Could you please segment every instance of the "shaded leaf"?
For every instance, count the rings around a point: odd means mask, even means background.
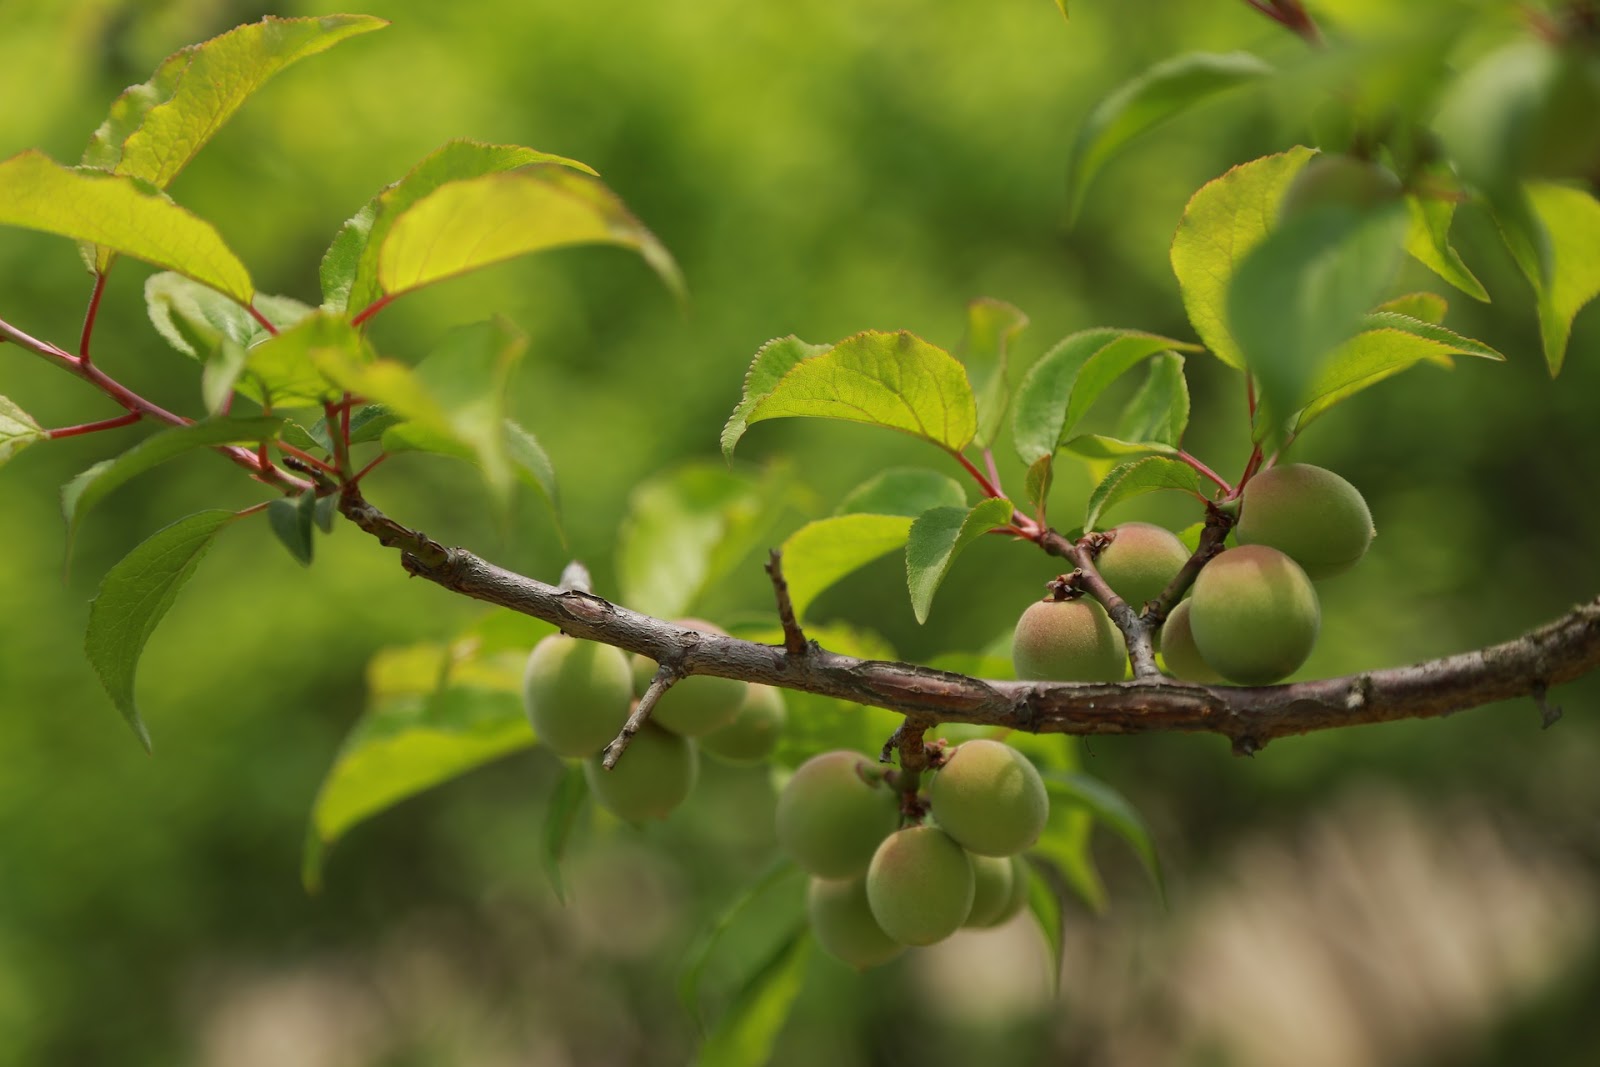
[[[542,833],[541,852],[545,873],[558,900],[566,904],[566,892],[561,867],[568,841],[588,793],[587,779],[581,763],[569,761],[565,763],[546,810]]]
[[[364,309],[384,294],[378,283],[378,252],[396,219],[418,201],[447,183],[515,169],[535,163],[554,163],[594,175],[594,171],[580,162],[521,146],[488,144],[463,139],[448,142],[419,162],[404,177],[384,189],[341,227],[321,264],[320,277],[326,306],[337,312]]]
[[[1010,500],[989,497],[970,509],[955,507],[937,507],[925,512],[914,521],[908,533],[906,548],[907,578],[914,614],[920,624],[926,622],[934,595],[957,555],[979,537],[991,530],[1009,523],[1013,512]]]
[[[752,978],[708,1035],[695,1060],[696,1067],[759,1067],[767,1062],[802,986],[813,940],[803,919],[766,964]]]
[[[1573,321],[1580,310],[1600,293],[1600,260],[1593,251],[1600,246],[1600,201],[1581,189],[1550,183],[1530,183],[1526,188],[1531,213],[1548,235],[1549,272],[1542,271],[1537,253],[1524,242],[1513,239],[1509,221],[1497,211],[1497,219],[1519,265],[1535,291],[1544,354],[1552,377],[1562,369]]]
[[[30,415],[6,397],[0,395],[0,464],[5,463],[26,446],[45,438],[45,432]]]
[[[1199,495],[1198,475],[1193,468],[1179,461],[1159,456],[1152,456],[1119,465],[1098,485],[1089,498],[1084,524],[1085,529],[1097,529],[1102,515],[1121,503],[1140,495],[1163,489],[1180,489]]]
[[[270,408],[292,408],[315,405],[339,399],[343,388],[322,370],[325,361],[337,366],[360,365],[372,360],[371,346],[347,320],[319,309],[291,327],[249,349],[244,366],[235,385],[239,392]]]
[[[237,517],[233,511],[211,510],[191,515],[158,531],[125,556],[107,572],[90,607],[84,651],[113,702],[148,751],[151,746],[149,734],[137,710],[134,688],[137,665],[148,640],[220,530]]]
[[[556,472],[548,454],[534,435],[513,420],[507,418],[503,424],[506,454],[516,475],[529,486],[535,489],[550,511],[560,530],[560,496]]]
[[[796,615],[800,618],[819,594],[842,578],[876,559],[905,545],[914,520],[907,516],[864,514],[860,513],[830,517],[808,523],[793,533],[782,545],[784,573]]]
[[[1178,446],[1187,427],[1190,410],[1190,402],[1184,371],[1184,356],[1169,351],[1158,354],[1152,360],[1144,382],[1124,410],[1117,423],[1114,436],[1122,440]]]
[[[1227,296],[1234,272],[1252,249],[1264,239],[1277,217],[1278,204],[1293,177],[1315,153],[1299,145],[1289,151],[1239,165],[1201,188],[1188,202],[1173,241],[1170,256],[1190,322],[1206,347],[1226,364],[1243,370],[1244,357],[1228,327]]]
[[[849,492],[837,507],[835,514],[840,515],[855,513],[904,516],[914,518],[930,508],[944,506],[965,508],[967,502],[966,491],[959,482],[938,472],[919,468],[897,468],[883,471]]]
[[[377,251],[377,278],[382,292],[391,297],[490,265],[538,251],[583,244],[614,244],[636,251],[678,297],[684,294],[684,282],[670,254],[607,186],[595,178],[560,163],[538,163],[516,169],[447,182],[396,214]]]
[[[1042,456],[1028,467],[1025,476],[1025,494],[1034,507],[1036,517],[1042,520],[1046,514],[1048,497],[1053,481],[1053,467],[1054,455]]]
[[[1165,59],[1111,93],[1092,108],[1079,131],[1068,172],[1068,217],[1076,218],[1088,186],[1108,160],[1128,142],[1220,92],[1273,74],[1273,68],[1260,58],[1245,52],[1219,53],[1194,52]]]
[[[226,338],[245,348],[269,336],[264,326],[239,303],[213,289],[174,272],[160,272],[147,278],[144,289],[147,312],[158,333],[177,351],[201,360],[210,360]],[[255,307],[280,329],[291,327],[311,312],[311,308],[292,298],[262,294],[255,298]]]
[[[1027,861],[1028,878],[1028,907],[1036,920],[1044,937],[1050,959],[1051,993],[1059,990],[1061,971],[1064,964],[1064,938],[1063,905],[1060,892],[1054,880],[1039,861]]]
[[[86,514],[106,495],[141,473],[188,451],[219,445],[254,443],[272,439],[282,421],[271,417],[218,418],[157,432],[115,458],[97,463],[68,482],[62,489],[63,514],[67,522],[68,557],[78,526]]]
[[[744,396],[722,432],[723,453],[729,456],[748,425],[773,418],[816,417],[871,424],[908,433],[955,453],[971,443],[977,428],[976,404],[963,366],[946,352],[905,331],[890,333],[868,331],[822,349],[789,338],[763,346],[747,374]]]
[[[97,244],[108,263],[110,253],[120,253],[179,273],[220,291],[241,304],[250,304],[254,291],[248,271],[210,223],[201,220],[160,193],[127,177],[64,167],[35,150],[27,150],[0,163],[0,225],[14,225]]]
[[[1108,827],[1132,847],[1150,878],[1162,902],[1166,904],[1166,891],[1161,865],[1150,830],[1136,809],[1118,792],[1102,780],[1082,773],[1047,770],[1042,772],[1049,793],[1054,801],[1061,800],[1081,805],[1091,813],[1096,821]]]
[[[270,527],[274,535],[296,561],[308,567],[312,564],[314,550],[312,530],[316,500],[314,492],[307,491],[294,501],[286,499],[275,499],[269,503],[266,511]]]
[[[679,1003],[690,1016],[698,1020],[701,1012],[700,984],[714,951],[736,921],[759,899],[777,885],[800,874],[799,869],[785,857],[780,856],[772,861],[750,885],[741,890],[731,903],[720,911],[713,923],[698,936],[687,952],[676,984]]]
[[[978,425],[974,443],[981,447],[990,447],[998,437],[1009,398],[1008,375],[1009,349],[1016,336],[1029,324],[1028,316],[1013,305],[993,298],[980,298],[969,303],[967,310],[967,332],[962,348],[963,359],[976,397]]]

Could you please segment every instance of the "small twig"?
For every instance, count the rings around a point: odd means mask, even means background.
[[[336,476],[338,472],[336,468],[322,460],[286,443],[280,441],[277,446],[287,459],[291,457],[307,467],[315,468],[327,474]]]
[[[605,749],[601,760],[604,770],[612,770],[633,739],[649,719],[654,708],[662,696],[682,676],[668,663],[662,663],[619,734]]]
[[[387,452],[382,452],[368,463],[359,471],[351,477],[350,484],[359,484],[368,473],[387,460],[391,454]]]
[[[785,651],[792,656],[803,656],[807,653],[808,643],[794,610],[788,586],[782,571],[780,549],[771,549],[765,569],[773,585],[778,613],[783,629]]]
[[[45,435],[50,439],[59,439],[88,434],[129,425],[140,421],[143,417],[142,412],[132,411],[119,417],[49,430]]]
[[[1231,515],[1215,506],[1208,504],[1206,522],[1195,550],[1163,592],[1154,600],[1145,605],[1142,618],[1152,634],[1158,632],[1168,615],[1181,599],[1203,567],[1224,549],[1224,542],[1235,521]]]
[[[1532,691],[1531,696],[1540,712],[1542,728],[1548,729],[1561,719],[1564,713],[1561,707],[1551,703],[1548,699],[1548,691],[1544,686],[1539,686]]]
[[[891,754],[898,752],[899,773],[894,773],[892,783],[901,796],[901,810],[905,823],[918,823],[925,815],[928,807],[919,797],[922,773],[935,767],[941,751],[925,742],[924,734],[936,724],[918,716],[910,715],[896,728],[885,743],[880,754],[880,763],[891,763]]]
[[[1046,530],[1038,542],[1046,552],[1070,560],[1080,572],[1072,577],[1072,582],[1098,601],[1124,636],[1128,654],[1136,679],[1158,678],[1162,677],[1155,662],[1150,630],[1137,611],[1116,594],[1094,566],[1094,555],[1103,544],[1103,535],[1091,534],[1076,542],[1070,541],[1054,530]]]

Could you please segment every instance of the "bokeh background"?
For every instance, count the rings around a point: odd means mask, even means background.
[[[1135,145],[1092,188],[1079,224],[1064,224],[1064,174],[1077,124],[1097,97],[1154,61],[1184,49],[1246,49],[1294,65],[1302,46],[1240,3],[1080,0],[1067,23],[1047,0],[968,4],[883,0],[806,4],[407,0],[368,5],[395,25],[298,65],[253,99],[172,188],[178,200],[216,223],[265,289],[317,302],[316,264],[337,224],[429,150],[454,136],[527,144],[594,164],[683,263],[693,298],[682,313],[634,258],[602,248],[535,257],[405,298],[376,323],[380,348],[416,356],[447,327],[503,311],[533,337],[512,406],[548,447],[562,479],[569,547],[533,505],[508,529],[448,462],[395,461],[372,477],[370,495],[395,516],[543,578],[576,554],[613,590],[613,546],[634,485],[678,462],[709,458],[755,348],[790,331],[820,343],[866,328],[907,329],[953,347],[972,297],[1004,298],[1032,316],[1020,362],[1080,327],[1126,325],[1189,337],[1166,249],[1187,195],[1229,166],[1307,139],[1304,108],[1257,88],[1229,94]],[[320,895],[300,888],[300,854],[317,785],[363,706],[362,666],[380,647],[447,637],[479,615],[474,605],[403,577],[390,553],[344,529],[305,572],[256,523],[222,539],[148,648],[139,689],[157,753],[143,754],[102,694],[80,651],[88,599],[114,559],[178,514],[258,500],[232,467],[195,455],[123,489],[100,510],[64,578],[57,486],[141,433],[136,428],[28,449],[0,477],[0,1065],[452,1065],[684,1063],[697,1038],[672,989],[686,946],[771,855],[771,787],[761,772],[710,768],[689,807],[660,827],[598,827],[573,847],[570,904],[559,906],[539,867],[538,837],[557,762],[528,751],[407,802],[356,830],[334,851]],[[1120,841],[1096,839],[1111,905],[1068,912],[1064,984],[1053,997],[1031,920],[915,953],[863,978],[817,955],[775,1061],[836,1064],[1077,1063],[1129,1065],[1592,1064],[1600,1054],[1600,679],[1553,693],[1567,716],[1546,732],[1532,703],[1285,741],[1244,760],[1209,736],[1062,741],[1145,812],[1168,870],[1170,904],[1163,909]],[[1599,317],[1582,316],[1562,378],[1545,373],[1528,291],[1482,215],[1463,211],[1457,236],[1495,303],[1452,296],[1451,324],[1508,352],[1510,362],[1412,371],[1338,409],[1296,446],[1299,458],[1336,468],[1366,492],[1381,535],[1363,566],[1323,587],[1324,636],[1307,674],[1395,665],[1509,637],[1600,591]],[[0,156],[32,146],[74,161],[113,97],[175,48],[261,16],[322,13],[305,2],[7,0],[0,4]],[[873,628],[910,660],[989,646],[1054,569],[1039,555],[996,539],[963,556],[924,627],[912,621],[897,560],[868,567],[819,602],[817,615]],[[752,463],[786,455],[822,509],[883,466],[927,461],[914,442],[860,427],[793,421],[758,426],[741,449]],[[11,229],[0,234],[0,315],[60,343],[75,339],[89,285],[69,242]],[[142,311],[142,266],[125,262],[112,276],[96,345],[105,366],[170,407],[196,408],[191,366],[162,345]],[[1243,463],[1242,394],[1234,375],[1194,358],[1192,449],[1227,472]],[[0,347],[0,388],[49,426],[107,417],[105,402],[40,362]],[[722,613],[767,611],[765,579],[752,559],[714,593]],[[1090,483],[1074,474],[1058,481],[1056,513],[1075,514]],[[1193,522],[1176,502],[1152,500],[1126,516]],[[1384,4],[1320,4],[1352,18]],[[1406,282],[1445,291],[1418,267]]]

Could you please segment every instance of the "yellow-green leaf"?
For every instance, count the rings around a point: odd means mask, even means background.
[[[783,569],[796,615],[801,617],[819,594],[845,576],[872,561],[905,545],[914,520],[910,516],[855,513],[817,520],[802,526],[782,544]]]
[[[1547,234],[1550,265],[1548,285],[1536,258],[1512,242],[1518,264],[1535,289],[1543,350],[1552,376],[1559,374],[1563,364],[1574,318],[1580,310],[1600,293],[1600,259],[1594,252],[1600,245],[1600,200],[1582,189],[1551,183],[1529,183],[1526,188],[1530,209]]]
[[[26,446],[44,438],[45,433],[30,415],[6,397],[0,395],[0,464],[4,463]]]

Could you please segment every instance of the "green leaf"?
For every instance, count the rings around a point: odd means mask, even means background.
[[[1489,293],[1467,266],[1448,239],[1457,203],[1448,199],[1407,195],[1406,200],[1410,221],[1405,243],[1407,252],[1449,284],[1477,300],[1489,303]]]
[[[1278,204],[1293,177],[1315,153],[1299,145],[1289,151],[1241,164],[1201,188],[1188,202],[1171,246],[1171,260],[1190,322],[1206,347],[1226,364],[1240,370],[1244,367],[1243,355],[1228,328],[1227,296],[1234,272],[1252,249],[1264,239],[1276,218]]]
[[[547,807],[543,827],[541,852],[545,873],[558,900],[566,904],[566,894],[561,865],[570,836],[588,793],[587,779],[580,762],[565,762],[561,774]]]
[[[343,389],[322,370],[324,362],[335,361],[338,366],[360,365],[372,360],[370,345],[348,321],[324,310],[318,310],[276,336],[268,338],[249,350],[244,367],[236,383],[238,390],[264,406],[276,409],[311,406],[338,399]]]
[[[1536,255],[1510,239],[1506,218],[1498,218],[1520,268],[1535,290],[1543,349],[1552,377],[1561,373],[1573,321],[1580,310],[1600,293],[1600,260],[1593,252],[1600,247],[1600,200],[1580,189],[1551,183],[1529,183],[1526,189],[1532,213],[1548,234],[1550,265],[1547,284]]]
[[[1273,73],[1273,68],[1260,58],[1245,52],[1219,53],[1195,52],[1166,59],[1117,89],[1094,107],[1080,128],[1068,173],[1068,208],[1071,219],[1079,213],[1086,190],[1105,163],[1128,142],[1214,95]]]
[[[1121,503],[1140,495],[1163,489],[1181,489],[1200,496],[1198,476],[1194,469],[1185,463],[1161,456],[1153,456],[1121,464],[1112,470],[1090,495],[1084,523],[1085,529],[1096,529],[1102,515]]]
[[[246,348],[268,337],[268,332],[246,308],[215,290],[174,272],[160,272],[147,279],[144,290],[148,315],[158,332],[175,350],[201,360],[209,359],[225,338]],[[255,307],[281,330],[289,328],[311,313],[312,308],[292,298],[260,294],[255,299]]]
[[[0,395],[0,464],[4,463],[25,447],[48,436],[30,415],[6,397]]]
[[[513,420],[505,419],[503,425],[506,455],[516,475],[538,493],[560,529],[560,495],[556,472],[548,454],[534,435]]]
[[[991,530],[1009,523],[1013,512],[1011,501],[1000,498],[987,498],[969,510],[958,507],[936,507],[925,512],[914,521],[909,531],[906,546],[907,579],[915,617],[920,624],[926,622],[934,595],[957,555],[979,537]]]
[[[899,515],[851,514],[812,521],[793,533],[782,545],[784,574],[797,617],[804,617],[806,610],[820,593],[847,575],[876,559],[905,545],[913,523],[913,518]]]
[[[967,502],[966,491],[959,482],[936,471],[914,468],[897,468],[884,471],[858,486],[846,495],[835,511],[836,515],[859,513],[882,515],[896,515],[914,518],[930,508],[944,506],[966,508]]]
[[[399,212],[378,248],[377,277],[382,293],[391,297],[490,265],[538,251],[583,244],[614,244],[636,251],[678,298],[684,295],[684,283],[675,262],[665,248],[628,210],[619,197],[598,179],[559,163],[541,163],[444,184]]]
[[[454,140],[443,145],[421,161],[401,179],[383,190],[341,227],[321,264],[321,283],[326,306],[339,313],[365,308],[383,295],[378,280],[378,253],[396,219],[414,204],[447,183],[498,173],[537,163],[554,163],[594,175],[594,171],[580,162],[521,146],[488,144],[467,140]]]
[[[1175,352],[1157,354],[1151,362],[1145,381],[1124,410],[1116,425],[1115,436],[1123,440],[1176,446],[1180,444],[1189,419],[1190,403],[1184,371],[1184,357]]]
[[[978,425],[974,443],[985,448],[992,446],[1000,432],[1009,399],[1008,360],[1010,345],[1029,322],[1027,315],[1009,303],[991,298],[981,298],[968,303],[967,333],[962,348],[963,358],[976,398]]]
[[[309,887],[317,884],[324,852],[351,827],[405,799],[536,742],[521,700],[521,678],[529,647],[556,628],[544,622],[497,611],[475,624],[450,645],[428,644],[383,650],[369,663],[367,673],[368,703],[324,780],[314,805],[303,874]]]
[[[1062,896],[1054,881],[1038,861],[1027,862],[1029,880],[1028,891],[1029,908],[1039,925],[1051,958],[1050,971],[1052,992],[1058,991],[1064,959],[1064,932]]]
[[[350,37],[387,26],[387,21],[364,15],[331,15],[312,18],[265,18],[260,22],[238,27],[208,41],[182,49],[165,59],[148,82],[128,88],[115,102],[105,123],[96,131],[82,161],[87,165],[144,180],[164,189],[248,97],[284,68]]]
[[[1025,490],[1027,497],[1034,507],[1036,515],[1042,520],[1046,511],[1049,492],[1053,484],[1053,467],[1054,455],[1041,456],[1028,467],[1025,477]]]
[[[770,543],[777,525],[801,500],[788,468],[773,465],[754,478],[713,463],[693,462],[639,484],[629,496],[629,509],[618,535],[616,561],[621,600],[633,608],[662,618],[688,615],[708,589],[727,574],[753,549]]]
[[[732,902],[718,914],[714,922],[698,936],[686,954],[677,981],[677,994],[683,1010],[698,1021],[701,1013],[701,981],[714,952],[737,920],[758,900],[775,887],[797,875],[800,871],[792,862],[781,856],[774,859],[750,885],[744,888]]]
[[[1392,312],[1381,312],[1366,316],[1364,323],[1368,328],[1340,348],[1319,371],[1307,391],[1308,401],[1300,413],[1294,430],[1297,434],[1328,409],[1361,391],[1422,361],[1449,361],[1449,357],[1460,355],[1504,362],[1505,356],[1483,343],[1459,335],[1443,327]]]
[[[130,552],[106,573],[90,608],[85,643],[86,654],[114,704],[145,747],[151,749],[150,737],[135,705],[134,686],[138,662],[148,640],[220,530],[236,518],[236,513],[224,510],[210,510],[191,515],[160,530]]]
[[[1160,442],[1128,440],[1102,435],[1090,435],[1075,436],[1063,445],[1064,449],[1082,457],[1091,459],[1125,461],[1135,457],[1154,456],[1177,457],[1178,449]]]
[[[1198,350],[1196,346],[1151,334],[1128,330],[1097,328],[1073,334],[1052,348],[1031,367],[1021,381],[1013,405],[1013,439],[1022,462],[1030,466],[1043,456],[1052,453],[1072,436],[1073,429],[1103,393],[1118,377],[1146,358],[1168,350]]]
[[[1444,297],[1432,292],[1421,291],[1392,298],[1379,305],[1374,312],[1391,312],[1436,325],[1442,324],[1448,310],[1448,303]]]
[[[1096,821],[1108,827],[1131,846],[1148,874],[1162,902],[1166,904],[1166,890],[1161,865],[1150,830],[1136,809],[1118,792],[1103,781],[1083,773],[1046,770],[1043,774],[1047,789],[1053,799],[1083,806],[1092,814]]]
[[[954,453],[971,443],[977,430],[977,407],[963,366],[948,353],[905,331],[894,333],[868,331],[822,349],[789,338],[763,346],[747,374],[744,396],[722,432],[723,454],[729,456],[748,425],[768,419],[790,417],[828,418],[881,426],[916,436]]]
[[[312,564],[314,548],[312,530],[316,501],[315,492],[307,491],[294,501],[279,498],[269,502],[266,512],[272,532],[296,561],[308,567]]]
[[[219,417],[161,431],[142,441],[116,458],[100,462],[81,473],[64,486],[62,492],[63,513],[67,523],[68,557],[79,524],[91,509],[109,493],[141,473],[191,450],[220,445],[254,443],[272,439],[282,421],[271,417]]]
[[[338,511],[339,497],[333,493],[316,499],[312,511],[314,524],[326,534],[331,534]]]
[[[1306,402],[1306,391],[1329,355],[1360,330],[1362,317],[1377,303],[1401,264],[1407,218],[1400,204],[1362,212],[1337,207],[1316,208],[1296,217],[1271,233],[1239,264],[1228,289],[1229,324],[1247,367],[1255,374],[1267,416],[1258,420],[1257,433],[1270,432]]]
[[[210,224],[196,217],[159,192],[126,177],[64,167],[35,150],[27,150],[0,163],[0,225],[14,225],[89,242],[102,248],[98,270],[103,272],[111,253],[120,253],[171,270],[224,293],[241,304],[250,304],[254,291],[248,271]]]
[[[755,975],[707,1037],[695,1060],[696,1067],[759,1067],[769,1061],[774,1047],[803,984],[813,939],[803,920],[795,931],[777,950],[766,965]]]

